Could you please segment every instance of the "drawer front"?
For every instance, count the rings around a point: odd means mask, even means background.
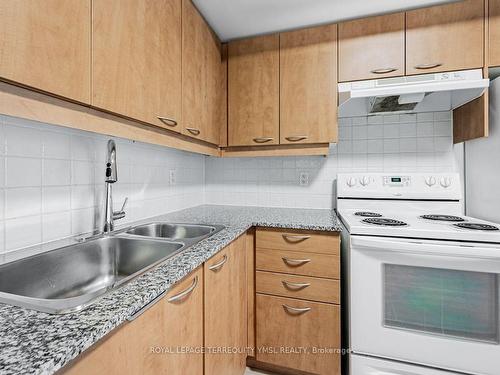
[[[257,294],[256,300],[257,328],[257,344],[256,359],[263,362],[317,374],[323,374],[340,375],[340,355],[337,351],[340,347],[340,307],[335,305],[304,301],[287,298]],[[294,352],[283,349],[297,348]],[[298,348],[304,348],[299,352]]]
[[[278,250],[256,249],[256,270],[265,271],[294,274],[299,275],[340,279],[340,260],[338,256],[297,252],[282,250]]]
[[[256,247],[261,248],[298,251],[317,253],[321,253],[333,255],[339,255],[340,251],[340,237],[338,233],[334,232],[302,231],[267,228],[258,228],[256,232]]]
[[[336,280],[310,277],[305,276],[287,275],[260,271],[256,271],[256,291],[259,293],[269,294],[281,296],[322,302],[340,304],[340,281]]]

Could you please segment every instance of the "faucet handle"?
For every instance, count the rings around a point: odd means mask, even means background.
[[[124,212],[126,206],[128,202],[128,197],[125,198],[120,211],[123,212]]]

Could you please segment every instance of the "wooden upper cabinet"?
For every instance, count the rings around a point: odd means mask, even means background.
[[[254,146],[279,144],[279,34],[265,36],[237,41],[228,44],[228,146]]]
[[[280,34],[280,143],[284,144],[299,143],[319,143],[336,142],[337,138],[337,24],[288,32]]]
[[[392,14],[372,17],[340,23],[339,28],[339,82],[382,78],[386,77],[403,76],[405,72],[405,13],[396,13]]]
[[[93,0],[93,16],[92,29],[93,33],[92,84],[92,104],[97,107],[175,131],[180,131],[181,109],[181,0]]]
[[[225,72],[223,68],[222,53],[222,47],[220,42],[194,6],[190,0],[183,0],[182,17],[183,21],[182,42],[182,59],[183,63],[182,76],[182,113],[183,123],[182,130],[183,134],[215,144],[219,144],[220,138],[220,130],[226,117],[220,117],[225,110]]]
[[[247,335],[246,245],[247,237],[243,235],[234,241],[228,246],[204,264],[205,288],[204,300],[205,304],[205,347],[214,349],[223,348],[238,349],[236,353],[209,352],[205,353],[205,375],[242,375],[245,371]]]
[[[489,66],[500,66],[500,0],[489,0]]]
[[[90,0],[46,0],[42,1],[24,0],[0,1],[0,78],[15,82],[77,101],[85,103],[90,103],[90,44],[91,6]]]
[[[406,12],[406,75],[421,74],[435,72],[482,68],[484,64],[484,0],[466,0],[450,4],[432,7]]]
[[[136,319],[124,324],[78,358],[73,364],[63,368],[62,373],[73,375],[99,374],[120,375],[153,374],[186,375],[184,374],[203,375],[203,354],[195,352],[203,345],[203,269],[200,267],[184,280],[180,282],[160,300]],[[177,348],[185,348],[191,350],[187,353],[176,352]],[[167,347],[174,352],[166,352]],[[183,296],[182,292],[189,292]],[[156,347],[158,352],[154,351]]]

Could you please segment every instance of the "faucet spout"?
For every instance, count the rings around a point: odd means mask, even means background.
[[[114,220],[120,219],[125,217],[125,213],[124,209],[127,202],[128,198],[126,198],[122,208],[120,211],[114,212],[113,209],[112,184],[117,182],[116,150],[116,145],[113,140],[109,140],[107,146],[107,152],[108,150],[106,165],[105,181],[106,189],[105,206],[105,210],[104,214],[105,220],[103,231],[106,235],[114,230]]]

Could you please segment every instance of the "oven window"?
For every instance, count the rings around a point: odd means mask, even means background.
[[[498,278],[496,274],[455,270],[384,264],[384,326],[462,338],[489,342],[499,343],[498,292]]]

